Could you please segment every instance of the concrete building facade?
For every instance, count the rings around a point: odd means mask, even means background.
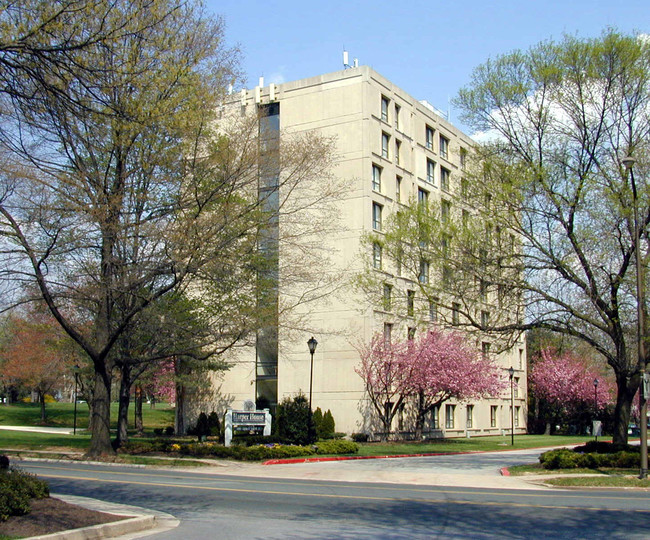
[[[387,216],[410,200],[419,199],[439,200],[444,197],[452,201],[458,198],[465,156],[472,145],[471,139],[445,120],[444,116],[427,103],[417,100],[370,68],[363,66],[279,85],[259,86],[232,96],[225,108],[241,114],[261,114],[262,122],[276,134],[281,145],[284,132],[314,131],[336,139],[336,176],[345,183],[345,194],[338,202],[339,218],[336,234],[329,234],[321,241],[332,249],[328,270],[339,275],[339,288],[319,301],[298,308],[307,324],[304,333],[284,330],[282,325],[259,332],[256,349],[241,350],[233,360],[233,366],[216,385],[220,393],[218,402],[238,408],[246,400],[262,400],[271,405],[301,392],[307,396],[310,386],[310,354],[306,343],[313,333],[318,342],[313,361],[313,408],[331,409],[338,431],[350,433],[377,431],[376,417],[364,395],[364,383],[354,369],[361,363],[357,345],[368,342],[373,334],[389,330],[396,339],[404,339],[408,332],[424,331],[429,321],[407,317],[408,303],[418,300],[406,296],[406,290],[416,290],[407,279],[394,275],[394,309],[405,311],[399,314],[379,309],[351,285],[355,276],[362,272],[368,260],[381,255],[363,246],[362,239],[369,231],[380,231]],[[430,417],[428,428],[443,436],[486,435],[510,432],[510,389],[501,397],[466,403],[449,402]],[[524,432],[526,417],[526,365],[524,340],[519,340],[510,350],[498,356],[497,361],[504,371],[513,366],[514,414],[515,432]],[[410,430],[407,418],[396,418],[394,429]],[[287,292],[279,271],[278,303]],[[281,220],[271,238],[282,238],[284,225]],[[272,184],[272,180],[261,178],[260,190]],[[280,243],[275,246],[279,258],[284,257]]]

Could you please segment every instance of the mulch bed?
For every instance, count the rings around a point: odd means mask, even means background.
[[[73,529],[128,519],[128,516],[120,516],[91,510],[75,505],[67,503],[55,498],[33,499],[31,505],[31,511],[28,515],[10,517],[6,522],[0,522],[0,535],[20,537],[27,537],[43,535]]]

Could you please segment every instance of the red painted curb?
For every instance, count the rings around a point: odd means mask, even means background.
[[[510,476],[510,472],[508,468],[506,467],[504,467],[500,469],[500,474],[503,476]]]

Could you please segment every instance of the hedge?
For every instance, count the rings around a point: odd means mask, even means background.
[[[37,499],[49,497],[49,488],[47,483],[38,479],[33,475],[17,469],[0,470],[0,521],[6,521],[9,517],[14,516],[23,515],[29,513],[31,508],[30,504],[32,499]]]
[[[301,446],[270,444],[249,446],[237,445],[226,447],[213,442],[161,441],[148,442],[142,441],[126,443],[119,449],[120,453],[135,455],[135,454],[158,453],[176,453],[187,456],[210,458],[227,458],[245,461],[250,461],[299,457],[320,454],[350,454],[358,452],[359,446],[352,441],[338,440],[322,441],[310,446]]]
[[[630,450],[621,450],[613,452],[603,453],[584,453],[577,451],[564,448],[544,452],[539,459],[543,468],[551,470],[560,469],[583,468],[595,469],[600,468],[634,468],[640,466],[640,455],[638,451]]]

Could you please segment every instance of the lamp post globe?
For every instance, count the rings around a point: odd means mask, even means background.
[[[313,364],[314,354],[316,350],[318,343],[316,339],[312,336],[307,342],[310,354],[310,374],[309,397],[309,409],[311,414],[312,406],[312,400],[313,378]]]

